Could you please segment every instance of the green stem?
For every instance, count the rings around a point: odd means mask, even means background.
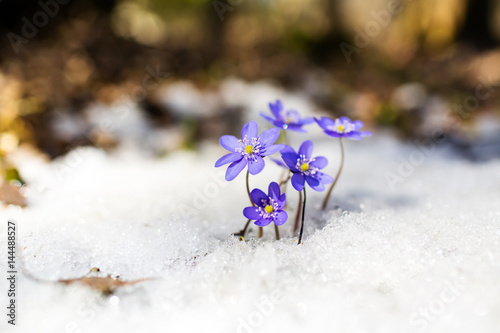
[[[239,236],[243,238],[243,240],[245,236],[249,225],[251,221],[249,218],[246,223],[244,228],[239,232],[234,234],[235,236]]]
[[[294,236],[298,229],[300,216],[302,204],[302,191],[300,191],[299,194],[299,198],[297,210],[295,218],[295,222],[292,231],[292,236],[293,234]]]
[[[247,170],[246,179],[246,187],[248,196],[252,206],[256,206],[255,205],[252,199],[250,194],[249,179],[249,170]]]
[[[344,150],[342,141],[341,137],[339,140],[341,152],[341,159],[340,166],[333,182],[326,195],[324,200],[322,204],[322,210],[326,210],[325,209],[329,200],[330,195],[338,180],[343,168],[344,162]]]
[[[304,223],[305,212],[306,198],[306,191],[305,186],[303,190],[304,195],[302,209],[302,220],[299,237],[298,244],[299,246],[301,243],[303,233]]]
[[[292,175],[292,174],[289,170],[288,175],[284,180],[282,176],[282,179],[279,184],[280,188],[282,193],[286,193],[287,186],[288,182],[290,179]],[[284,209],[285,208],[288,206],[288,202],[287,203],[286,201]]]
[[[250,194],[249,179],[249,171],[247,168],[246,181],[246,187],[248,196],[250,201],[253,207],[255,204],[252,199]],[[263,235],[263,228],[261,227],[259,227],[258,232],[258,238],[261,238]],[[247,224],[248,226],[248,221]]]
[[[287,131],[286,130],[282,130],[283,134],[284,141],[286,145],[290,145],[289,142],[287,134]]]

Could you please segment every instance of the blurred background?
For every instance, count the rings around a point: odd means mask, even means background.
[[[0,179],[22,185],[23,179],[7,156],[18,148],[28,146],[52,160],[81,145],[91,145],[111,150],[127,141],[140,140],[143,150],[152,156],[162,156],[175,149],[195,149],[202,139],[216,139],[223,133],[234,133],[241,125],[241,116],[247,106],[227,103],[228,85],[244,82],[250,84],[264,82],[310,100],[318,109],[334,117],[345,115],[363,120],[372,129],[389,130],[405,141],[447,135],[447,144],[453,145],[466,158],[479,161],[500,156],[500,0],[478,1],[464,0],[194,0],[58,0],[0,0]],[[264,107],[270,101],[259,101]]]

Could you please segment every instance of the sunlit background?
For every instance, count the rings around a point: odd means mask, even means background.
[[[227,106],[218,96],[221,85],[235,79],[251,83],[264,81],[309,98],[318,108],[334,116],[346,115],[362,119],[371,128],[390,129],[405,141],[430,136],[439,127],[468,158],[479,160],[499,155],[500,73],[500,0],[481,1],[463,0],[259,0],[191,0],[43,1],[1,0],[0,5],[0,178],[22,183],[22,177],[6,157],[21,146],[31,146],[49,159],[55,158],[80,145],[92,145],[111,150],[124,140],[136,137],[134,131],[153,129],[158,133],[143,148],[153,155],[162,156],[175,149],[196,149],[201,139],[215,140],[223,130],[231,131],[241,125],[239,115],[246,107]],[[137,105],[141,114],[135,114],[124,123],[120,121],[120,112],[105,112]],[[486,153],[475,146],[489,146]]]

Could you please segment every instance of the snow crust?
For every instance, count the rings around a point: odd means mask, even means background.
[[[256,228],[252,229],[244,243],[229,235],[240,230],[246,221],[241,212],[248,204],[243,173],[231,184],[224,181],[225,168],[215,169],[212,165],[225,151],[214,142],[204,142],[197,152],[176,152],[160,159],[144,157],[137,151],[109,154],[94,148],[80,148],[49,164],[27,153],[15,157],[21,173],[30,185],[27,195],[30,206],[24,209],[10,206],[0,209],[1,269],[6,272],[6,220],[17,221],[18,261],[18,325],[13,329],[3,318],[0,325],[1,332],[315,332],[500,332],[500,160],[474,163],[460,159],[439,145],[402,144],[388,134],[376,133],[374,137],[358,142],[346,141],[346,164],[326,213],[319,209],[324,194],[309,190],[304,242],[300,247],[291,233],[292,219],[281,230],[282,240],[275,241],[272,227],[265,228],[264,239],[256,239]],[[102,277],[111,274],[125,280],[152,278],[148,281],[118,289],[113,296],[106,297],[84,286],[59,284],[54,281],[85,276],[92,267],[100,267]],[[325,155],[331,163],[324,171],[333,176],[339,164],[338,141],[325,137],[317,130],[307,136],[292,136],[294,147],[307,138],[315,142],[314,155]],[[267,168],[262,173],[251,178],[251,187],[266,189],[269,182],[279,179],[281,169],[267,159]],[[288,214],[293,218],[298,194],[288,187]],[[0,286],[5,301],[6,280]]]

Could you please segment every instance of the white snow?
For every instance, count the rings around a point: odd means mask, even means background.
[[[307,332],[500,332],[500,159],[479,164],[461,160],[443,148],[431,146],[425,154],[417,146],[399,143],[388,134],[376,133],[360,142],[346,141],[346,164],[327,211],[318,210],[324,194],[309,190],[304,243],[299,247],[291,236],[291,219],[282,228],[282,241],[275,241],[273,227],[266,227],[263,239],[257,241],[255,227],[244,243],[229,235],[241,229],[246,221],[241,212],[248,204],[243,173],[231,184],[224,181],[225,168],[215,169],[212,164],[225,152],[214,142],[203,142],[198,152],[175,152],[162,159],[146,158],[140,154],[107,154],[95,148],[80,148],[49,164],[29,154],[20,154],[16,159],[22,175],[30,185],[27,208],[6,207],[0,210],[1,268],[6,272],[6,220],[16,220],[20,271],[18,285],[18,321],[15,329],[6,324],[5,313],[0,323],[0,332]],[[100,267],[102,277],[111,274],[125,280],[148,278],[152,280],[118,289],[113,297],[105,297],[85,286],[57,284],[54,280],[84,277],[92,267]],[[331,161],[325,172],[335,175],[339,160],[338,142],[314,130],[310,136],[299,134],[293,136],[294,146],[307,138],[313,138],[316,155],[324,155]],[[268,160],[266,170],[251,179],[251,187],[267,188],[268,183],[278,178],[281,170]],[[298,194],[288,187],[289,215],[293,218]],[[2,277],[0,287],[4,312],[6,281]]]

